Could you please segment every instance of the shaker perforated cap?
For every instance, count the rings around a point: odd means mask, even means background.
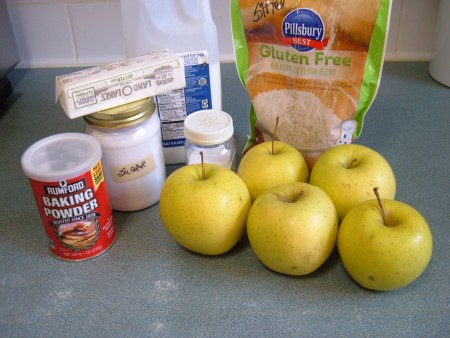
[[[223,111],[210,109],[208,110],[201,110],[188,115],[184,122],[184,133],[185,137],[189,142],[201,145],[213,145],[222,143],[230,139],[234,133],[233,121],[230,115]]]

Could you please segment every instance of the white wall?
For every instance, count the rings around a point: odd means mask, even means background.
[[[33,67],[82,66],[102,64],[125,58],[125,48],[121,25],[120,0],[6,0],[21,59],[18,68]],[[390,29],[386,55],[386,60],[429,60],[439,0],[393,0]],[[229,0],[210,0],[214,19],[218,28],[221,62],[234,62],[229,13]]]

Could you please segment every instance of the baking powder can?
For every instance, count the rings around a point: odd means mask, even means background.
[[[30,146],[24,153],[21,160],[23,171],[28,177],[49,243],[50,250],[59,258],[71,261],[80,261],[95,257],[105,252],[114,242],[117,234],[113,218],[112,211],[101,161],[102,154],[100,145],[94,137],[81,133],[61,133],[44,138]]]

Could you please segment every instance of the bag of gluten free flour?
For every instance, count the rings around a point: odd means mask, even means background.
[[[275,138],[292,145],[301,151],[310,168],[323,151],[338,144],[349,143],[361,133],[364,117],[376,95],[381,75],[391,7],[391,0],[231,0],[231,20],[237,69],[241,82],[247,90],[251,101],[250,118],[251,135],[244,151],[256,143],[271,140],[277,117],[279,122]]]

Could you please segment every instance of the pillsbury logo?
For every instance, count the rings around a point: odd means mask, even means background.
[[[287,14],[282,23],[282,30],[283,38],[282,40],[285,45],[289,45],[298,51],[303,52],[307,52],[316,49],[323,49],[326,45],[328,41],[326,38],[324,41],[325,31],[323,21],[319,14],[312,10],[305,8],[301,8],[292,11],[288,14]]]

